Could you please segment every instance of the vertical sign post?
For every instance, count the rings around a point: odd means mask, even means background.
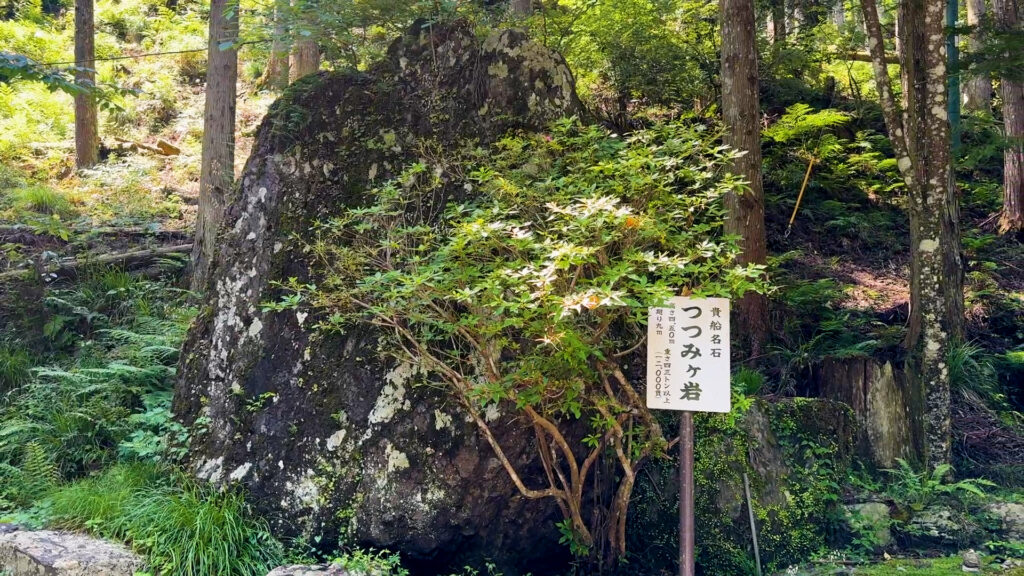
[[[694,445],[693,412],[729,412],[731,408],[730,382],[729,315],[729,300],[722,298],[699,299],[676,296],[664,307],[650,308],[648,328],[647,403],[648,408],[681,411],[679,430],[680,468],[680,524],[679,563],[681,576],[694,576],[694,543],[695,537],[694,508],[693,449]]]

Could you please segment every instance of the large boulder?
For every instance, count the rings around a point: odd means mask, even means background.
[[[191,329],[183,352],[174,407],[179,418],[192,427],[191,459],[197,476],[214,483],[242,485],[279,535],[315,541],[328,548],[340,540],[401,551],[416,564],[427,567],[488,557],[504,567],[542,557],[565,558],[554,524],[559,515],[552,503],[521,498],[487,444],[441,390],[416,385],[417,369],[379,356],[376,332],[367,328],[333,336],[313,330],[317,314],[302,303],[295,310],[263,311],[260,304],[281,298],[280,282],[318,283],[305,248],[315,240],[315,223],[367,202],[370,190],[431,150],[443,150],[470,141],[486,144],[512,129],[539,129],[580,109],[571,74],[561,57],[515,31],[495,32],[481,39],[464,23],[429,26],[419,23],[391,46],[385,60],[365,73],[315,75],[298,83],[274,104],[261,126],[234,199],[227,208],[207,292],[208,300]],[[495,415],[493,425],[513,462],[524,467],[537,454],[523,423]],[[423,212],[441,209],[444,198]]]

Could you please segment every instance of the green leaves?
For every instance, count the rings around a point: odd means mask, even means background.
[[[983,499],[986,495],[983,488],[997,486],[990,481],[983,479],[966,479],[955,482],[948,481],[954,469],[948,464],[940,464],[930,471],[917,472],[908,462],[897,458],[898,468],[885,470],[890,476],[891,480],[886,487],[886,492],[899,505],[912,510],[919,511],[941,499],[952,500],[962,499],[968,495]]]
[[[722,196],[742,185],[723,171],[733,152],[714,143],[718,135],[703,125],[659,124],[623,139],[602,129],[563,119],[544,135],[508,135],[489,150],[467,149],[436,160],[437,167],[422,159],[399,177],[366,195],[378,200],[318,226],[319,239],[313,248],[326,279],[320,288],[306,291],[314,306],[329,309],[330,325],[369,322],[386,328],[385,350],[416,363],[429,356],[445,359],[446,367],[462,375],[482,405],[511,400],[521,408],[530,406],[545,414],[581,417],[605,396],[594,367],[635,344],[648,309],[687,288],[697,295],[737,296],[749,290],[764,290],[763,267],[733,265],[737,239],[722,235]],[[300,305],[294,294],[262,306],[270,311]],[[469,182],[448,182],[436,175],[465,174]],[[442,208],[430,204],[443,197],[461,198]],[[486,370],[480,364],[480,355],[501,361]]]
[[[763,137],[782,143],[812,139],[816,145],[821,138],[824,130],[845,124],[851,119],[851,114],[833,109],[814,111],[808,104],[798,103],[787,108],[786,113],[775,123],[763,131]]]

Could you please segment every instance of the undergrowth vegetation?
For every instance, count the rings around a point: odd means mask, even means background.
[[[218,574],[245,576],[263,576],[282,561],[283,548],[270,534],[266,524],[252,515],[242,495],[234,491],[220,492],[198,486],[175,471],[153,464],[122,464],[109,469],[102,474],[56,489],[37,505],[47,524],[58,528],[83,530],[113,539],[131,542],[134,548],[145,555],[153,571],[160,574],[191,576]]]
[[[180,344],[192,315],[185,293],[160,282],[142,280],[115,268],[88,272],[73,289],[52,290],[47,302],[52,311],[37,358],[27,348],[6,343],[0,350],[4,399],[0,406],[0,516],[27,525],[79,530],[126,542],[145,556],[154,573],[187,576],[227,575],[262,576],[282,560],[283,549],[237,491],[219,492],[196,484],[173,467],[187,451],[190,433],[174,420],[170,410],[173,378]]]

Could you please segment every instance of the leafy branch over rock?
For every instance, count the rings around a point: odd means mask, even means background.
[[[625,138],[565,119],[545,135],[509,135],[492,150],[473,150],[455,154],[422,149],[423,160],[409,168],[403,176],[372,191],[377,203],[319,224],[317,240],[306,245],[326,274],[312,301],[325,312],[320,330],[345,330],[353,324],[370,323],[383,328],[382,348],[402,361],[412,362],[448,388],[478,427],[520,492],[527,498],[555,498],[568,524],[575,551],[582,553],[596,543],[595,531],[605,526],[612,558],[624,555],[627,509],[637,472],[648,457],[663,457],[669,444],[654,414],[648,410],[629,366],[643,346],[647,309],[683,291],[698,296],[738,296],[750,290],[764,291],[762,266],[735,266],[736,239],[722,235],[722,195],[743,185],[722,168],[734,152],[715,144],[718,135],[704,125],[676,123],[656,126]],[[520,464],[507,457],[489,424],[498,409],[515,411],[533,431],[546,484],[532,488]],[[602,456],[615,461],[621,474],[605,519],[595,520],[583,508],[585,485]],[[581,422],[589,423],[589,433],[576,433]]]

